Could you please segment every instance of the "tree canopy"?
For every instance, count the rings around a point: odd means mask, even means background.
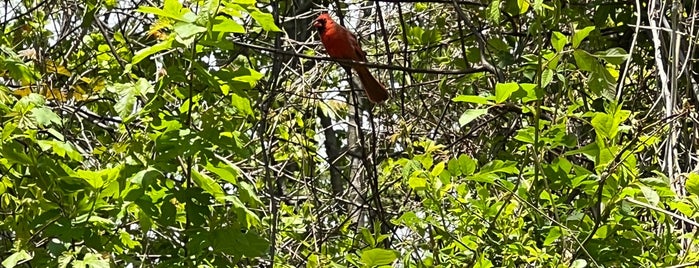
[[[639,267],[698,265],[699,167],[699,74],[696,19],[699,15],[696,1],[382,0],[378,1],[242,0],[87,0],[4,0],[0,5],[0,263],[4,267]],[[366,66],[390,91],[390,100],[380,104],[369,103],[359,83],[334,59],[327,56],[311,23],[323,11],[357,35],[367,56]]]

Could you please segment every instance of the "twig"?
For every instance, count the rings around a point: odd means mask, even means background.
[[[267,47],[236,41],[231,41],[235,44],[244,47],[286,55],[294,56],[302,58],[326,61],[332,61],[340,63],[359,65],[380,69],[384,69],[405,71],[411,73],[422,73],[439,74],[452,75],[469,74],[490,71],[486,68],[481,66],[462,70],[451,70],[429,69],[424,69],[408,68],[400,66],[377,64],[348,60],[333,59],[329,57],[312,56],[293,52],[284,50]]]

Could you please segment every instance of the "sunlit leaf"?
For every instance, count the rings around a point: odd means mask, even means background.
[[[573,48],[578,48],[580,44],[595,28],[595,26],[588,26],[582,29],[578,29],[574,30],[574,33],[572,39],[572,44]]]

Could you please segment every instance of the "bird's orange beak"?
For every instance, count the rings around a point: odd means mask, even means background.
[[[312,25],[313,25],[314,28],[318,28],[322,26],[320,22],[317,20],[315,20]]]

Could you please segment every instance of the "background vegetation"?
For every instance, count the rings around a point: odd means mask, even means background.
[[[3,267],[227,267],[231,266],[320,267],[494,267],[683,267],[698,264],[699,166],[697,15],[697,1],[505,0],[452,0],[396,1],[224,0],[190,1],[166,0],[4,0],[0,5],[0,219],[0,258]],[[374,72],[390,89],[392,98],[384,104],[370,105],[359,87],[324,52],[310,24],[320,11],[327,11],[359,36]]]

